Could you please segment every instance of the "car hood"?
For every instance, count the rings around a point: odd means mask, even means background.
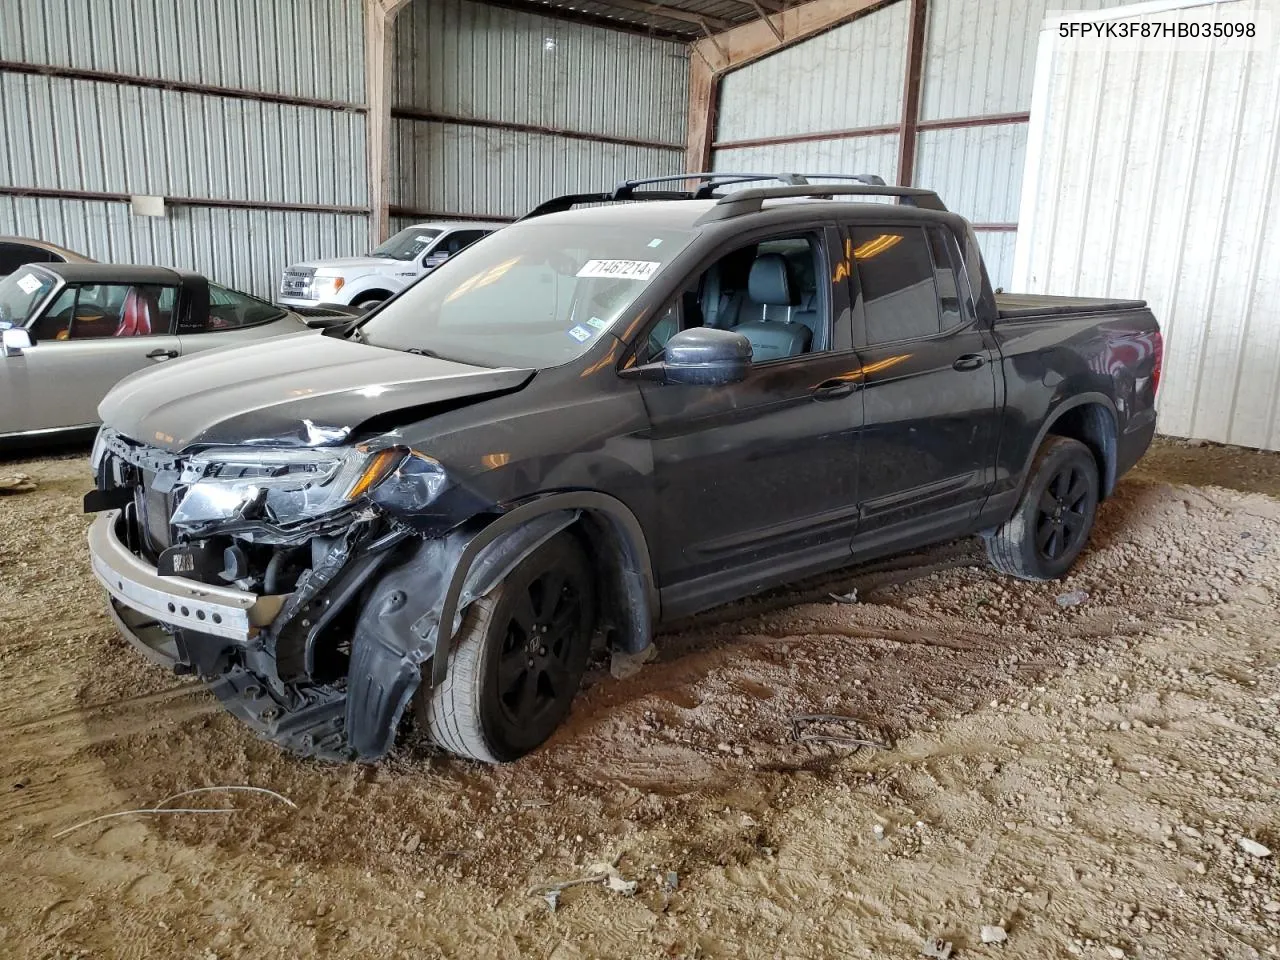
[[[193,445],[250,444],[306,447],[342,444],[374,417],[417,419],[443,410],[521,388],[533,377],[534,370],[507,368],[492,369],[396,351],[308,332],[210,352],[166,363],[126,378],[110,391],[98,407],[101,421],[128,437],[176,452]]]
[[[411,261],[402,261],[387,257],[345,257],[308,261],[292,265],[289,269],[296,270],[314,269],[318,271],[325,270],[334,270],[345,273],[358,270],[371,271],[384,270],[411,263]]]

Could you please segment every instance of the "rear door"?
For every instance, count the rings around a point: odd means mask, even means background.
[[[179,355],[181,346],[171,327],[177,288],[163,285],[78,283],[66,285],[29,328],[35,343],[21,355],[5,359],[12,402],[17,406],[17,416],[5,418],[23,432],[67,428],[98,423],[97,404],[116,383],[128,375]]]
[[[855,546],[873,549],[879,542],[934,538],[964,531],[975,516],[992,481],[999,430],[996,382],[990,335],[979,327],[953,235],[940,226],[856,224],[849,227],[847,238],[856,281],[855,334],[863,364],[864,429],[862,434],[859,479],[861,521]]]

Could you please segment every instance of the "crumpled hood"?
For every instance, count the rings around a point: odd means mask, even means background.
[[[340,272],[349,278],[354,274],[377,272],[386,272],[396,269],[412,269],[412,261],[403,261],[385,257],[346,257],[324,259],[304,262],[293,265],[289,268],[298,270],[313,269],[323,272],[328,271]]]
[[[101,420],[129,438],[177,452],[193,444],[268,444],[290,446],[322,446],[342,443],[369,418],[414,408],[426,417],[433,405],[451,405],[521,388],[533,376],[533,370],[506,368],[493,369],[401,352],[337,338],[308,333],[260,341],[256,344],[211,351],[165,363],[124,379],[109,392],[98,407]]]

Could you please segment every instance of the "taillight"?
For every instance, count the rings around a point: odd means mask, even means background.
[[[1163,348],[1163,339],[1162,334],[1158,329],[1154,334],[1153,340],[1154,348],[1154,357],[1151,377],[1152,391],[1153,397],[1158,390],[1162,370]]]

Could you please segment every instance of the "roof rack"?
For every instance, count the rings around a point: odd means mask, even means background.
[[[687,173],[621,181],[610,192],[570,194],[550,199],[536,206],[520,219],[526,219],[551,213],[561,212],[583,204],[653,200],[720,199],[722,203],[739,194],[721,195],[714,192],[724,187],[763,181],[776,181],[788,188],[808,186],[813,179],[855,181],[869,188],[885,188],[885,181],[877,175],[832,173],[812,174],[788,173],[748,173],[718,172]],[[637,190],[637,188],[661,184],[678,184],[693,180],[698,185],[690,190]],[[749,190],[744,192],[754,194],[759,190]],[[795,196],[810,195],[802,191]]]
[[[721,197],[715,207],[698,219],[698,224],[727,219],[761,210],[765,200],[795,198],[830,198],[836,196],[895,196],[902,203],[937,212],[948,212],[936,192],[922,188],[867,184],[812,184],[803,186],[787,186],[771,188],[755,188],[738,191]]]

